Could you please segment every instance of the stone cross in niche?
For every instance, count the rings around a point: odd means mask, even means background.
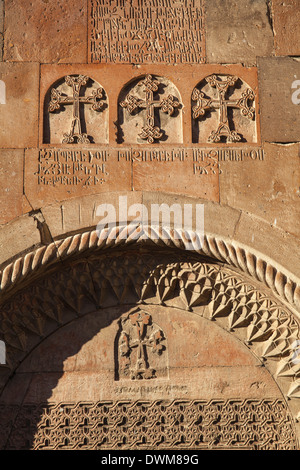
[[[90,143],[90,140],[87,134],[82,132],[80,113],[80,104],[91,104],[93,110],[98,111],[103,110],[104,102],[100,100],[103,98],[103,89],[100,87],[92,91],[92,94],[88,96],[81,96],[81,88],[87,84],[89,77],[82,75],[76,76],[65,76],[65,83],[72,88],[72,96],[63,95],[60,91],[54,88],[51,91],[51,99],[49,105],[49,112],[53,112],[59,110],[64,105],[73,105],[73,114],[70,132],[63,135],[62,143],[74,143],[76,138],[78,143]]]
[[[173,115],[175,108],[179,108],[180,104],[170,93],[167,97],[161,100],[154,100],[154,93],[158,91],[160,83],[159,81],[154,79],[151,75],[147,75],[138,85],[143,87],[143,91],[145,94],[145,100],[141,99],[131,94],[127,95],[124,101],[119,104],[123,107],[127,109],[130,114],[139,109],[146,109],[146,121],[142,128],[142,132],[138,135],[149,143],[153,143],[155,140],[159,140],[163,135],[162,130],[157,126],[155,126],[155,109],[160,109],[171,116]]]
[[[121,357],[128,358],[122,366],[124,375],[130,375],[130,379],[148,379],[155,378],[156,370],[150,366],[149,361],[148,352],[150,349],[153,354],[161,355],[165,349],[164,342],[165,337],[161,329],[152,324],[152,318],[148,313],[141,311],[136,311],[122,321],[122,329],[119,347]]]
[[[255,110],[253,106],[249,104],[249,101],[253,101],[255,97],[254,92],[249,88],[242,92],[240,99],[227,99],[226,97],[229,87],[235,86],[235,85],[239,77],[226,75],[219,77],[215,75],[211,75],[205,79],[210,86],[216,88],[218,93],[218,99],[208,97],[206,98],[203,92],[195,88],[192,94],[192,100],[198,103],[192,108],[193,112],[193,118],[196,119],[204,115],[209,110],[220,109],[219,124],[216,130],[212,131],[208,139],[209,142],[219,142],[222,136],[226,137],[227,142],[236,142],[241,140],[241,136],[234,130],[230,129],[228,114],[228,108],[237,108],[241,110],[242,115],[252,120],[253,119]]]

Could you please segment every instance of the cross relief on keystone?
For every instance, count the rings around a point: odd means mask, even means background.
[[[229,109],[232,108],[241,109],[241,115],[253,121],[255,110],[252,104],[255,98],[255,94],[251,88],[247,88],[242,92],[240,97],[236,99],[228,99],[229,88],[236,87],[239,78],[235,76],[227,75],[222,76],[212,75],[205,78],[205,80],[211,87],[216,89],[218,97],[216,98],[207,97],[204,92],[196,88],[193,90],[192,97],[192,101],[196,102],[196,105],[192,107],[192,111],[193,119],[197,119],[204,116],[209,111],[219,110],[219,123],[217,129],[212,131],[207,140],[214,143],[219,142],[223,136],[227,142],[238,142],[243,138],[236,129],[232,129],[229,122]]]
[[[148,74],[145,78],[137,84],[142,87],[145,94],[145,99],[141,99],[134,95],[128,94],[124,100],[120,103],[121,107],[126,108],[130,114],[131,114],[138,110],[146,110],[146,119],[142,128],[142,132],[138,134],[141,139],[145,140],[149,143],[152,143],[156,140],[163,138],[163,132],[161,128],[155,125],[155,109],[160,109],[171,117],[174,114],[175,108],[179,108],[180,104],[171,94],[161,100],[154,100],[154,94],[159,91],[160,82]]]
[[[82,87],[87,85],[89,78],[88,76],[80,75],[76,76],[65,76],[65,83],[72,88],[72,96],[67,96],[55,88],[51,88],[51,99],[49,105],[49,112],[54,112],[61,109],[62,106],[67,105],[73,105],[73,113],[71,127],[69,133],[64,133],[62,143],[73,143],[77,140],[78,143],[90,143],[90,140],[87,134],[82,132],[82,126],[80,114],[80,105],[91,104],[94,111],[101,111],[104,106],[104,102],[102,101],[103,95],[103,89],[100,87],[95,90],[93,90],[91,95],[87,96],[81,94]]]

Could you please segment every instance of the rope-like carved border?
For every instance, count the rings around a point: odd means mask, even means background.
[[[95,229],[83,233],[72,235],[36,249],[20,257],[3,268],[0,274],[0,294],[6,291],[18,282],[36,272],[41,268],[54,263],[59,260],[93,249],[106,249],[114,247],[121,247],[133,244],[151,243],[160,247],[175,248],[210,257],[234,267],[263,283],[286,302],[300,312],[300,283],[271,263],[258,254],[253,252],[247,247],[239,246],[236,242],[228,241],[214,235],[200,235],[195,232],[168,230],[162,228],[137,224],[128,224],[123,226],[111,227],[100,230]]]

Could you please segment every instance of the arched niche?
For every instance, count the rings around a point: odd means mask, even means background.
[[[74,245],[82,245],[83,236],[73,237],[72,248],[63,265],[52,265],[48,270],[13,293],[1,306],[1,336],[7,343],[7,358],[11,376],[7,378],[0,397],[1,409],[11,429],[2,434],[2,446],[8,448],[21,447],[46,448],[185,448],[297,449],[298,366],[292,363],[293,343],[299,336],[299,321],[265,289],[258,283],[210,258],[182,252],[174,249],[132,244],[126,248],[95,249],[78,252]],[[121,332],[130,330],[125,323],[130,319],[133,330],[137,334],[137,319],[146,325],[145,336],[151,347],[163,346],[155,361],[149,356],[149,368],[155,368],[155,373],[139,378],[120,374],[120,354],[125,351],[120,342]],[[151,335],[158,332],[162,341],[150,341]],[[122,430],[118,425],[120,418],[123,424]],[[130,363],[135,368],[136,358]]]
[[[256,95],[254,91],[241,77],[223,74],[214,74],[206,77],[199,82],[194,89],[191,96],[192,116],[192,141],[195,143],[225,143],[229,144],[236,143],[257,143],[257,136]]]
[[[44,101],[44,116],[43,143],[56,144],[79,144],[108,143],[108,98],[106,93],[102,86],[92,78],[84,75],[68,75],[57,80],[47,91]]]
[[[158,144],[161,143],[183,143],[182,116],[182,101],[178,90],[172,82],[167,78],[155,75],[148,74],[134,79],[125,85],[120,92],[118,102],[118,120],[117,139],[118,143]]]

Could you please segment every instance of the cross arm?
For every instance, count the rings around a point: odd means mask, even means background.
[[[53,112],[56,110],[60,109],[61,105],[66,104],[72,104],[73,102],[73,98],[67,96],[61,95],[63,94],[59,91],[53,88],[51,91],[51,100],[50,100],[48,108],[49,112]]]
[[[192,107],[193,114],[193,118],[196,119],[199,117],[204,115],[206,111],[212,108],[212,99],[208,98],[205,98],[204,92],[200,92],[196,87],[193,91],[192,96],[192,100],[197,102],[197,104],[196,105]]]
[[[145,107],[145,102],[142,100],[134,96],[129,94],[124,100],[120,102],[120,106],[123,108],[126,108],[131,115],[136,109]]]
[[[83,103],[90,104],[92,104],[92,109],[96,111],[99,111],[103,109],[104,103],[104,102],[100,100],[103,98],[103,88],[100,87],[92,91],[92,95],[85,97],[79,97],[79,101]]]

